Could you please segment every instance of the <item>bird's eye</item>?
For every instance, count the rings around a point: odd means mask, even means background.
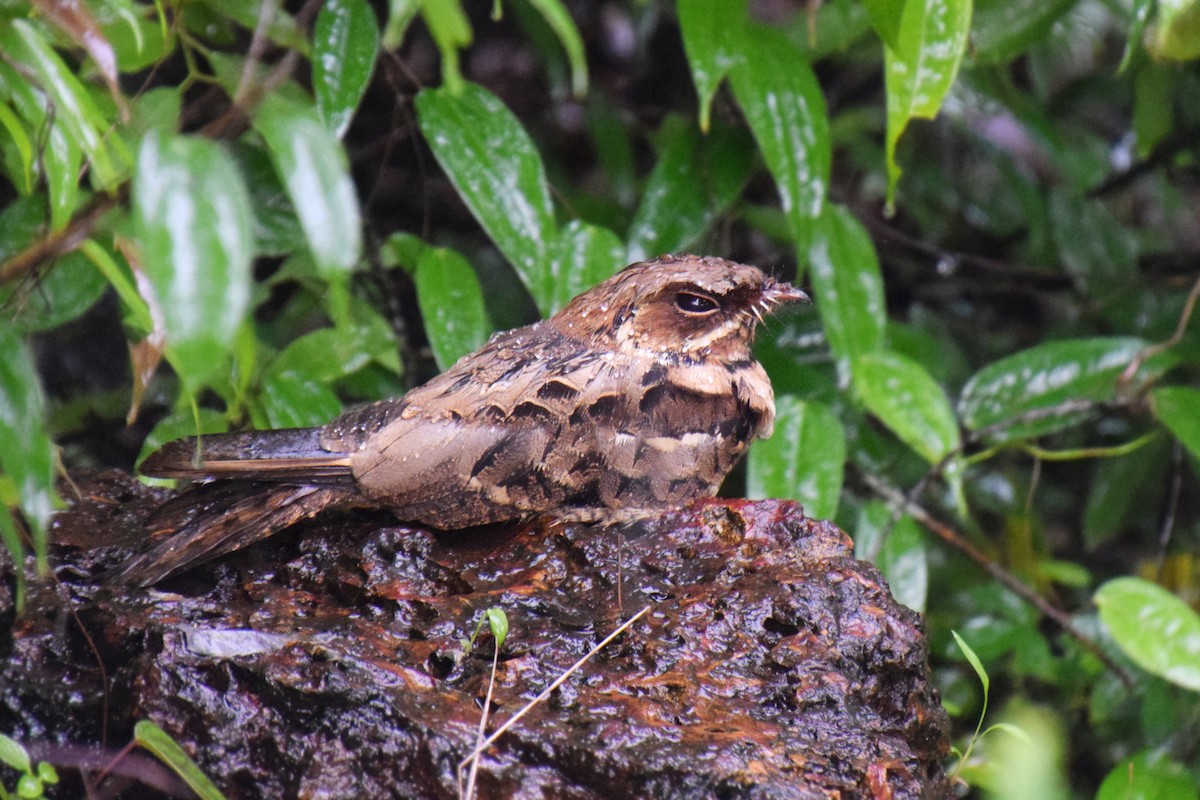
[[[675,295],[675,305],[682,312],[693,315],[706,315],[718,310],[718,303],[711,298],[704,295],[688,292],[680,292]]]

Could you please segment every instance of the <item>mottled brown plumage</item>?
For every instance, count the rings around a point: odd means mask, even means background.
[[[803,293],[749,266],[714,258],[668,256],[631,266],[579,297],[548,320],[501,334],[436,378],[400,397],[349,411],[322,428],[204,436],[198,453],[195,439],[175,441],[148,457],[141,469],[158,477],[238,480],[191,502],[185,492],[165,509],[152,532],[153,547],[124,566],[121,578],[146,585],[201,561],[241,547],[329,507],[388,507],[401,519],[449,530],[549,514],[561,520],[610,523],[636,519],[713,494],[754,438],[770,435],[775,408],[770,381],[749,350],[757,322],[776,304],[805,298]]]

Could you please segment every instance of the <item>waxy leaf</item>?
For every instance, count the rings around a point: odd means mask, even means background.
[[[1071,8],[1076,4],[1076,0],[974,0],[973,19],[971,23],[971,56],[975,61],[983,63],[1005,63],[1020,54],[1036,42],[1043,40],[1054,24]]]
[[[782,207],[788,217],[799,252],[804,253],[809,249],[814,221],[821,216],[827,191],[832,159],[829,126],[824,98],[811,67],[801,52],[777,30],[747,23],[740,44],[740,62],[730,73],[733,92],[750,126],[780,195]]]
[[[223,795],[195,763],[171,737],[157,725],[147,720],[141,720],[134,725],[134,741],[140,746],[152,753],[175,772],[201,800],[224,800]]]
[[[685,252],[706,233],[716,218],[734,201],[749,177],[752,165],[753,149],[743,136],[729,129],[721,129],[702,136],[676,116],[664,124],[666,140],[642,193],[641,203],[630,226],[628,260],[632,262],[666,253]]]
[[[101,187],[111,187],[125,176],[128,155],[119,137],[105,136],[109,126],[107,119],[98,109],[87,90],[35,27],[26,20],[14,19],[0,26],[0,52],[31,71],[39,87],[45,92],[53,106],[54,118],[87,155],[97,184]]]
[[[1152,401],[1155,414],[1196,459],[1200,459],[1200,389],[1185,387],[1162,387],[1152,392]]]
[[[530,6],[537,10],[548,26],[552,29],[566,53],[572,76],[572,94],[577,98],[581,98],[587,93],[588,79],[588,70],[583,41],[568,11],[560,0],[528,0]]]
[[[893,511],[881,501],[870,501],[861,508],[854,531],[855,554],[858,558],[874,562],[887,580],[893,597],[899,602],[919,612],[924,613],[928,593],[929,573],[928,557],[924,534],[909,514],[903,514],[892,524]]]
[[[856,392],[866,407],[903,441],[931,464],[936,464],[959,448],[960,440],[958,425],[948,399],[941,388],[920,364],[906,357],[890,351],[863,354],[853,367]]]
[[[140,245],[140,260],[151,296],[145,297],[153,315],[158,315],[166,334],[166,354],[183,381],[194,389],[215,373],[227,360],[227,350],[245,316],[249,302],[253,240],[250,228],[251,210],[248,194],[233,160],[214,142],[199,138],[151,133],[146,136],[139,151],[132,193],[133,215]]]
[[[43,415],[43,398],[36,370],[25,343],[7,323],[0,320],[0,406],[0,470],[11,479],[17,494],[17,501],[33,533],[34,544],[39,564],[44,564],[46,552],[45,530],[55,501],[54,484],[54,453],[53,446],[45,431]],[[12,525],[6,523],[0,533],[18,565],[21,552],[20,540],[12,535]],[[9,523],[7,508],[0,504],[0,514]],[[22,573],[21,566],[13,568],[17,574]]]
[[[1142,668],[1180,686],[1200,692],[1200,616],[1184,601],[1157,585],[1137,578],[1125,577],[1112,580],[1100,587],[1094,598],[1102,620],[1127,656]]]
[[[750,450],[747,466],[747,496],[751,499],[774,498],[795,500],[803,504],[807,516],[814,518],[830,518],[836,515],[845,466],[845,433],[836,415],[824,404],[805,401],[791,395],[782,395],[777,399],[775,431],[769,439],[755,442]]]
[[[572,219],[560,233],[551,254],[553,282],[551,313],[560,310],[574,297],[610,277],[625,265],[625,249],[618,237],[609,229]]]
[[[1093,412],[1092,404],[1112,401],[1116,396],[1118,378],[1129,363],[1146,345],[1143,340],[1131,337],[1114,337],[1048,342],[999,360],[982,369],[964,386],[957,408],[964,425],[971,430],[984,433],[990,441],[1003,442],[1036,437],[1077,424]],[[1135,387],[1160,374],[1174,362],[1169,353],[1148,359],[1134,380]]]
[[[853,364],[864,355],[880,350],[884,344],[886,313],[882,278],[873,244],[865,229],[847,209],[830,204],[819,221],[808,256],[817,308],[821,316],[826,336],[836,361],[840,381],[844,388],[849,383]]]
[[[317,110],[329,130],[339,139],[343,136],[370,80],[375,64],[380,35],[375,13],[365,0],[331,0],[323,5],[315,23],[313,35],[312,80]]]
[[[738,58],[746,15],[747,0],[677,0],[676,9],[685,51],[700,104],[699,115],[700,130],[707,132],[710,126],[712,101],[720,85]]]
[[[346,160],[341,146],[312,109],[276,93],[265,97],[254,120],[254,126],[267,143],[273,162],[296,211],[319,274],[326,280],[337,280],[357,264],[362,246],[360,215],[355,189],[346,168]]]
[[[1095,796],[1095,800],[1196,800],[1200,795],[1200,785],[1185,765],[1170,759],[1169,755],[1156,748],[1141,751],[1131,757],[1121,760],[1106,776]]]
[[[478,277],[464,256],[451,249],[426,247],[418,254],[414,277],[418,300],[430,345],[439,369],[445,370],[463,356],[481,347],[487,340],[493,329],[488,317]]]
[[[505,257],[512,263],[544,316],[553,309],[555,280],[547,250],[558,234],[543,162],[532,142],[513,114],[492,93],[469,82],[457,96],[447,88],[422,90],[416,99],[420,127],[432,151],[470,210]]]
[[[886,154],[888,181],[887,197],[889,205],[893,202],[896,184],[901,172],[895,160],[896,144],[910,120],[917,117],[929,119],[935,117],[958,72],[970,29],[972,7],[971,0],[905,0],[896,47],[885,45],[885,77],[887,93],[887,121]]]

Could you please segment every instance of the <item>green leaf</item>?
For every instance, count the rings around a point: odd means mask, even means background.
[[[579,32],[566,9],[560,0],[528,0],[530,6],[536,9],[556,35],[566,52],[572,75],[572,94],[579,99],[587,93],[588,79],[587,62],[582,39]]]
[[[974,6],[971,24],[971,55],[976,62],[990,64],[1008,62],[1038,42],[1044,40],[1054,24],[1076,4],[1076,0],[973,0]]]
[[[509,628],[509,623],[505,612],[501,608],[495,607],[489,607],[485,613],[489,627],[496,644],[495,644],[497,651],[501,648],[507,636]]]
[[[746,18],[747,0],[678,0],[676,9],[685,51],[700,104],[699,115],[700,130],[707,132],[710,127],[712,101],[721,83],[737,61],[742,33]]]
[[[1050,196],[1049,209],[1053,237],[1060,261],[1070,274],[1086,287],[1103,286],[1115,280],[1128,280],[1137,270],[1137,246],[1134,236],[1101,202],[1054,191]]]
[[[199,436],[227,432],[229,423],[224,416],[212,409],[200,408],[196,414],[189,408],[175,410],[157,423],[144,440],[136,462],[138,466],[150,454],[169,442],[189,436]]]
[[[0,733],[0,763],[4,763],[21,772],[28,773],[32,771],[32,765],[27,751],[20,743],[6,735]]]
[[[1131,337],[1115,337],[1056,341],[1042,344],[992,363],[978,372],[964,387],[958,405],[960,418],[968,429],[984,433],[992,442],[1006,442],[1035,437],[1076,425],[1094,411],[1092,404],[1112,401],[1116,396],[1118,378],[1129,363],[1146,345],[1143,340]],[[1175,361],[1169,353],[1147,360],[1132,383],[1134,388],[1161,374]]]
[[[895,600],[921,613],[925,612],[929,580],[928,556],[924,534],[909,514],[901,515],[891,527],[892,511],[887,505],[879,501],[871,501],[860,509],[854,531],[855,553],[858,558],[872,560],[885,577]]]
[[[17,154],[17,164],[12,164],[10,159],[6,158],[10,180],[18,191],[23,194],[32,193],[34,186],[33,174],[34,158],[33,144],[22,122],[11,108],[4,102],[0,102],[0,123],[8,133],[8,142],[11,143]],[[5,144],[0,140],[0,145]]]
[[[813,223],[822,215],[831,167],[831,142],[824,98],[811,67],[801,52],[776,30],[747,23],[740,44],[741,61],[730,73],[733,92],[759,145],[765,162],[773,177],[800,253],[807,252],[813,237]]]
[[[319,274],[327,281],[338,280],[357,265],[362,249],[361,223],[356,192],[346,168],[345,156],[339,142],[326,128],[313,109],[275,93],[265,97],[254,120],[254,128],[264,137],[277,172],[287,191],[302,227]]]
[[[1200,786],[1184,765],[1171,760],[1163,753],[1147,749],[1120,761],[1105,777],[1094,800],[1196,800],[1200,795]]]
[[[1167,463],[1167,438],[1161,437],[1147,445],[1123,456],[1101,459],[1096,462],[1084,511],[1082,530],[1084,541],[1090,550],[1095,550],[1136,519],[1136,512],[1142,510],[1144,499],[1155,486],[1162,487]]]
[[[684,252],[707,232],[714,221],[736,198],[750,176],[753,154],[751,143],[732,129],[718,129],[702,137],[679,117],[672,117],[663,126],[665,136],[658,160],[645,185],[640,204],[628,231],[628,260],[632,262],[666,253]]]
[[[40,268],[36,280],[0,283],[0,307],[6,311],[8,320],[19,333],[48,330],[79,316],[99,299],[106,285],[104,277],[82,254],[71,252]],[[37,237],[44,234],[45,196],[17,198],[0,212],[0,263],[34,242]]]
[[[0,470],[11,478],[16,490],[18,503],[33,533],[34,548],[40,567],[44,565],[46,554],[46,528],[55,503],[54,480],[54,447],[45,431],[43,395],[32,359],[25,344],[6,322],[0,322],[0,380]],[[8,510],[0,503],[0,514],[8,515]],[[13,552],[13,560],[19,562],[20,552]]]
[[[907,4],[907,0],[863,0],[862,3],[872,27],[886,46],[894,49],[900,47],[901,25],[903,12]]]
[[[837,511],[844,472],[846,444],[844,430],[836,415],[824,404],[805,401],[790,395],[783,395],[777,399],[775,431],[770,438],[753,444],[748,457],[746,494],[749,499],[774,498],[795,500],[803,504],[807,516],[814,518],[832,518]]]
[[[380,35],[375,13],[365,0],[332,0],[322,5],[315,24],[313,35],[312,79],[317,111],[332,134],[339,139],[343,136],[370,80],[376,60]]]
[[[51,228],[56,231],[61,230],[67,225],[79,205],[80,185],[79,177],[83,159],[83,154],[76,140],[67,134],[59,124],[52,124],[46,132],[46,145],[42,151],[42,162],[50,198]]]
[[[866,407],[903,441],[931,464],[937,464],[960,447],[960,439],[958,425],[948,399],[942,389],[919,363],[893,352],[879,351],[865,354],[856,361],[853,368],[856,391]]]
[[[0,51],[28,69],[53,106],[54,117],[87,155],[98,187],[113,187],[123,176],[129,159],[117,137],[106,136],[110,124],[96,106],[86,88],[32,24],[25,20],[15,19],[0,25]]]
[[[1163,387],[1153,391],[1151,396],[1155,415],[1188,450],[1195,458],[1200,459],[1200,389],[1185,387]]]
[[[492,331],[478,277],[464,256],[451,249],[427,247],[418,256],[414,275],[418,301],[425,324],[425,330],[439,369],[445,370],[463,356],[481,347]]]
[[[1099,588],[1094,599],[1100,611],[1100,618],[1108,628],[1117,644],[1130,659],[1144,669],[1177,685],[1200,692],[1200,616],[1184,601],[1157,585],[1137,578],[1124,577],[1109,581]]]
[[[246,314],[250,292],[252,247],[250,203],[240,175],[231,157],[214,142],[196,137],[170,136],[152,132],[145,137],[139,152],[133,187],[133,214],[139,240],[143,271],[153,298],[146,297],[153,315],[161,319],[166,335],[166,354],[185,384],[195,388],[215,374],[226,361],[226,352]]]
[[[830,204],[819,221],[808,257],[817,308],[820,313],[830,348],[833,352],[842,384],[848,384],[854,363],[863,356],[883,348],[886,318],[882,277],[873,245],[865,229],[847,209]]]
[[[137,744],[150,752],[170,768],[203,800],[224,800],[223,795],[194,762],[170,736],[153,722],[142,720],[134,726],[134,740]]]
[[[551,252],[553,281],[551,313],[561,309],[575,296],[609,278],[625,265],[625,249],[618,237],[609,229],[572,219],[561,231]]]
[[[1147,44],[1150,51],[1156,58],[1178,61],[1187,61],[1200,58],[1200,3],[1195,0],[1160,0],[1158,4],[1158,16]]]
[[[989,692],[990,686],[990,679],[987,672],[979,658],[974,651],[956,631],[952,630],[951,633],[956,643],[976,673],[980,680],[984,692],[985,700]]]
[[[384,30],[382,42],[383,49],[391,51],[397,48],[401,43],[409,25],[419,12],[424,0],[389,0],[388,7],[388,17]]]
[[[885,76],[887,95],[887,121],[886,154],[888,182],[887,201],[889,207],[894,202],[895,190],[901,172],[894,158],[897,142],[911,119],[935,117],[958,72],[970,29],[972,7],[971,0],[906,0],[901,20],[897,47],[885,46]]]
[[[311,427],[322,425],[338,415],[342,409],[340,401],[335,393],[318,375],[298,369],[272,371],[263,375],[262,392],[254,409],[254,421],[258,428],[288,428]]]
[[[472,213],[507,259],[512,263],[544,316],[553,308],[555,282],[547,250],[558,234],[552,204],[542,159],[517,119],[494,95],[474,84],[466,84],[458,97],[447,88],[421,90],[416,99],[420,127],[435,156]]]
[[[459,50],[470,45],[472,40],[472,29],[462,6],[462,0],[441,0],[433,3],[426,0],[421,3],[421,13],[431,36],[438,48],[442,64],[443,80],[447,91],[456,96],[462,93],[466,84],[463,80],[459,64]]]

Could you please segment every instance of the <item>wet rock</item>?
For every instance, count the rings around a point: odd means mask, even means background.
[[[624,531],[541,524],[444,534],[398,525],[384,514],[329,515],[143,591],[102,584],[98,576],[121,561],[141,536],[140,521],[164,495],[111,472],[81,482],[82,496],[54,524],[55,582],[33,585],[24,618],[0,597],[0,729],[39,745],[38,755],[66,766],[82,763],[80,744],[109,754],[128,742],[135,721],[150,718],[177,739],[230,798],[347,797],[452,798],[459,796],[458,764],[473,748],[491,673],[494,642],[485,632],[468,652],[462,644],[488,607],[503,608],[511,625],[495,670],[489,730],[509,718],[624,620],[648,605],[647,614],[591,659],[490,747],[479,768],[479,798],[745,797],[750,798],[917,798],[949,795],[939,761],[947,752],[947,719],[929,682],[926,643],[916,614],[894,602],[876,569],[853,559],[850,540],[833,525],[807,519],[792,502],[711,501]],[[126,767],[95,787],[96,796],[148,796],[142,770]],[[154,791],[171,791],[170,781],[157,774]]]

